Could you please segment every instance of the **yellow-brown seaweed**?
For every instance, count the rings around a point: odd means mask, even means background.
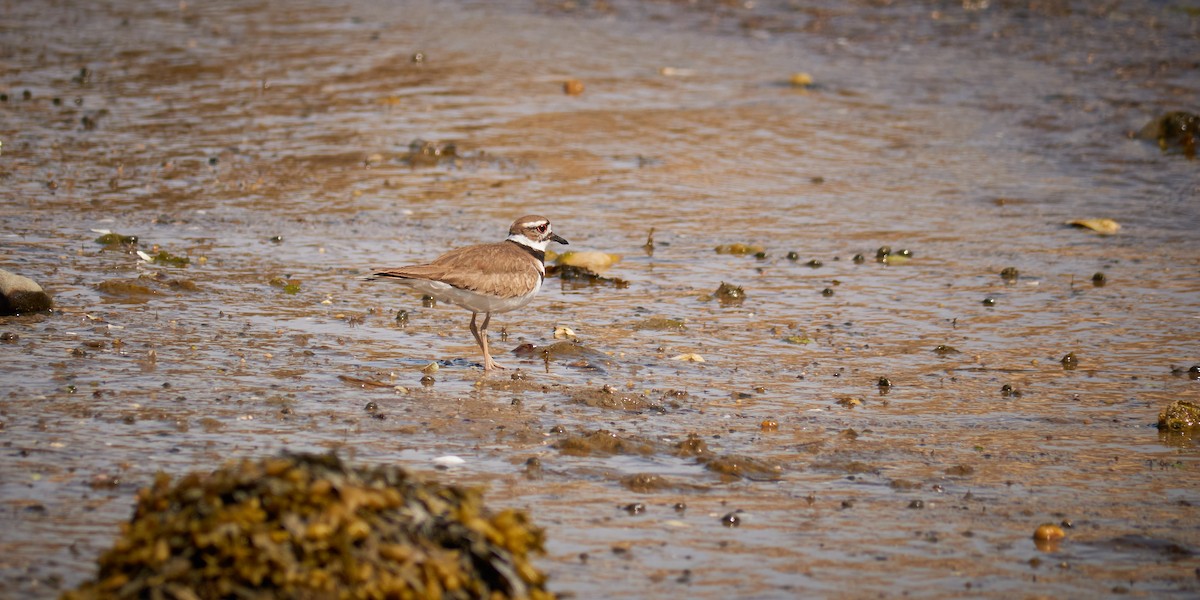
[[[521,511],[507,510],[493,513],[485,509],[479,491],[417,480],[398,467],[348,468],[333,454],[286,454],[281,457],[234,463],[206,475],[192,473],[176,481],[161,473],[152,486],[139,491],[135,514],[111,549],[101,556],[96,578],[63,595],[64,600],[79,600],[114,597],[233,598],[442,598],[447,599],[554,598],[545,588],[546,577],[529,562],[528,554],[542,551],[543,534]]]

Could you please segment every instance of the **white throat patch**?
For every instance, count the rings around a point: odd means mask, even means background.
[[[512,234],[506,239],[515,242],[524,246],[544,253],[550,240],[532,240],[523,234]]]

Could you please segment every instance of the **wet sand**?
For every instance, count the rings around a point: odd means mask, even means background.
[[[275,6],[252,3],[0,3],[0,267],[35,279],[56,296],[55,314],[0,318],[0,360],[0,597],[49,599],[87,578],[156,471],[179,474],[288,450],[334,450],[358,464],[399,464],[444,481],[485,487],[489,504],[525,508],[547,531],[550,590],[577,597],[1081,597],[1193,597],[1200,592],[1200,463],[1194,439],[1158,433],[1156,414],[1173,399],[1200,400],[1200,382],[1171,370],[1200,363],[1200,168],[1129,135],[1166,110],[1197,111],[1200,19],[1186,6],[986,3],[761,3],[394,3],[350,0]],[[493,318],[493,353],[507,371],[484,375],[464,311],[360,279],[371,267],[420,263],[453,246],[499,240],[515,216],[545,213],[574,249],[622,254],[608,274],[628,287],[550,280],[529,308]],[[549,345],[561,324],[597,353],[589,366],[510,355],[519,344]],[[623,452],[565,452],[562,440],[603,430],[634,444]],[[1066,522],[1066,541],[1040,550],[1031,537],[1038,524]],[[1109,236],[1063,224],[1075,218],[1114,218],[1122,230]],[[723,281],[744,288],[745,301],[727,306],[710,297]],[[411,153],[416,139],[455,150],[441,161]],[[98,245],[98,229],[138,237],[137,245]],[[719,461],[679,452],[693,433]],[[717,246],[760,245],[763,256],[717,254]],[[143,261],[135,251],[188,258],[187,265]],[[881,246],[912,251],[908,260],[876,261]],[[432,458],[457,454],[466,464],[437,472]],[[664,478],[653,490],[629,482],[638,474]],[[422,366],[442,361],[431,385],[421,383]],[[583,81],[582,95],[564,94],[567,79]],[[810,88],[788,83],[799,72],[814,77]]]

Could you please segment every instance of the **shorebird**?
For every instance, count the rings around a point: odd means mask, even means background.
[[[543,216],[531,215],[516,219],[510,227],[508,237],[502,242],[469,246],[449,251],[426,264],[376,270],[367,280],[387,280],[405,285],[415,290],[471,311],[470,329],[483,354],[485,372],[501,367],[494,362],[489,350],[487,330],[492,314],[511,311],[527,305],[540,290],[545,276],[544,258],[547,245],[552,241],[565,245],[569,242],[552,231],[550,221]],[[477,317],[482,312],[485,316],[481,326],[477,326]]]

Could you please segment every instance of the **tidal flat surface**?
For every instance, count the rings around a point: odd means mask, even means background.
[[[56,312],[0,319],[0,476],[0,598],[51,598],[87,579],[157,471],[178,475],[284,451],[334,451],[356,464],[398,464],[446,482],[484,487],[489,505],[524,508],[547,531],[550,589],[567,597],[1196,597],[1200,592],[1200,451],[1193,437],[1159,434],[1156,415],[1172,400],[1200,401],[1200,383],[1185,371],[1200,362],[1200,164],[1131,135],[1169,110],[1200,112],[1200,10],[1194,2],[403,2],[109,2],[0,2],[0,267],[34,279],[55,296]],[[505,371],[484,375],[465,311],[360,278],[373,267],[421,263],[452,247],[499,240],[516,216],[546,214],[570,247],[623,256],[604,274],[628,285],[550,278],[531,306],[492,318],[492,350]],[[569,327],[588,352],[547,361],[510,352],[523,344],[550,345],[557,326]],[[1040,549],[1031,537],[1041,523],[1066,523],[1066,540]],[[1064,224],[1093,217],[1122,225],[1112,236]],[[722,282],[743,288],[741,302],[713,297]],[[443,472],[431,460],[449,454],[466,462]],[[138,240],[96,243],[105,231]],[[439,360],[432,384],[420,369]],[[750,253],[717,253],[739,243]]]

